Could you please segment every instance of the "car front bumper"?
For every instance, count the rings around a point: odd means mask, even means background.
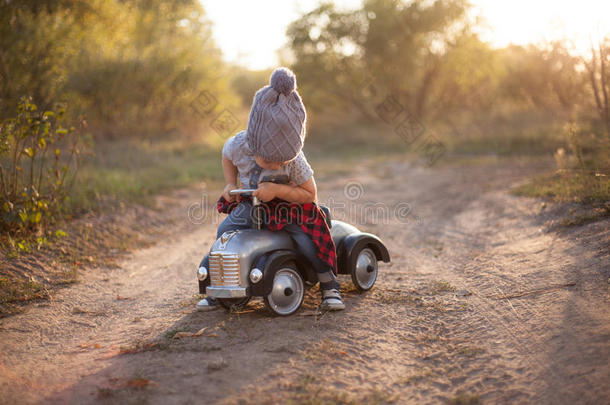
[[[206,289],[206,295],[216,298],[240,298],[247,297],[247,289],[244,287],[235,287],[213,286],[208,286]]]

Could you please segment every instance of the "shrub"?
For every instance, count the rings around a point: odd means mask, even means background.
[[[81,137],[74,127],[63,127],[65,108],[60,106],[53,111],[40,112],[30,99],[23,97],[18,104],[17,115],[13,118],[6,119],[0,123],[0,201],[1,219],[0,224],[2,231],[27,232],[40,229],[47,223],[52,222],[61,211],[63,205],[67,199],[76,174]]]

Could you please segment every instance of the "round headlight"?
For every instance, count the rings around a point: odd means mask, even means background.
[[[259,282],[262,278],[263,277],[263,273],[258,268],[254,268],[250,273],[250,275],[249,277],[252,282],[255,283]]]
[[[200,281],[204,281],[207,277],[208,276],[208,272],[206,268],[202,266],[203,267],[200,267],[198,271],[197,276]]]

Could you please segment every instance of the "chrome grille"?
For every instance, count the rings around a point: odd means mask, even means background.
[[[239,258],[237,254],[232,253],[212,252],[209,257],[210,275],[210,284],[213,286],[239,286],[241,282],[239,263]]]

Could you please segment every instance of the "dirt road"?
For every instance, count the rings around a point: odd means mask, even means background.
[[[299,314],[288,318],[269,317],[260,301],[253,301],[240,313],[194,311],[196,289],[195,270],[215,231],[215,223],[193,224],[187,218],[188,207],[201,200],[200,191],[182,191],[169,197],[174,208],[167,213],[181,219],[171,234],[152,247],[132,253],[118,268],[86,271],[77,285],[59,291],[50,302],[32,305],[26,312],[0,321],[0,403],[287,403],[478,403],[597,404],[610,402],[610,220],[568,229],[554,226],[561,207],[542,205],[540,201],[512,196],[506,190],[533,170],[533,162],[505,161],[423,168],[395,161],[365,164],[351,178],[318,176],[320,200],[331,204],[334,214],[382,237],[391,252],[392,264],[382,265],[375,289],[360,296],[353,291],[348,279],[342,280],[347,310],[315,316],[318,293],[312,290]],[[199,337],[173,338],[176,333],[202,331]],[[412,210],[395,211],[400,204],[408,203]]]

